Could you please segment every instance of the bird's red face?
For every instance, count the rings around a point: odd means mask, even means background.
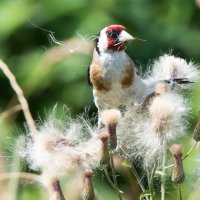
[[[120,25],[112,25],[107,27],[106,27],[100,32],[99,36],[96,40],[96,49],[98,53],[108,50],[116,51],[120,51],[124,50],[126,42],[134,39],[134,37],[133,37],[124,30],[126,30],[124,26]]]
[[[107,47],[108,49],[112,49],[114,51],[120,51],[124,49],[125,47],[125,42],[119,41],[119,36],[124,29],[125,31],[125,27],[121,25],[112,25],[106,28],[107,42]]]

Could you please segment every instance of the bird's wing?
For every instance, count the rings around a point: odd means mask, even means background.
[[[99,64],[98,60],[99,56],[99,55],[96,49],[94,49],[93,53],[93,57],[91,62],[89,66],[88,67],[87,75],[88,77],[88,84],[91,86],[93,86],[93,84],[91,80],[91,78],[92,78],[90,73],[91,69],[94,64]]]

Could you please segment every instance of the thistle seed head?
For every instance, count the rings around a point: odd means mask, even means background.
[[[172,155],[175,156],[180,156],[180,158],[183,154],[184,149],[182,144],[174,144],[169,148],[171,149],[169,149]]]
[[[84,174],[85,178],[84,179],[83,194],[83,200],[95,200],[95,196],[94,189],[93,185],[92,178],[94,175],[94,173],[90,170],[86,171]]]
[[[174,165],[172,171],[172,182],[177,183],[182,183],[184,181],[185,177],[183,166],[182,156],[183,152],[183,145],[181,144],[175,144],[170,147],[170,152],[172,153],[173,157],[173,161]]]
[[[102,112],[100,117],[103,124],[107,127],[111,126],[115,126],[116,127],[119,122],[121,118],[121,114],[119,110],[115,109],[108,109],[110,110],[105,110]]]
[[[197,141],[200,141],[200,118],[197,124],[193,133],[193,139]]]

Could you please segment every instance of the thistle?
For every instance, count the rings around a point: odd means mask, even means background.
[[[193,139],[197,141],[200,141],[200,118],[197,124],[193,133]]]
[[[199,78],[199,71],[194,63],[190,62],[189,63],[185,60],[181,58],[173,56],[173,55],[164,54],[164,55],[159,57],[158,60],[155,60],[152,67],[152,71],[151,76],[154,80],[155,82],[160,81],[162,81],[170,85],[170,88],[173,89],[178,86],[180,87],[178,88],[188,88],[187,86],[191,85],[190,83],[196,82]]]
[[[93,171],[89,170],[85,172],[84,175],[84,180],[83,195],[83,200],[95,200],[95,196],[94,189],[93,185],[92,178],[94,175]]]
[[[104,124],[108,131],[109,135],[109,148],[112,149],[116,149],[117,145],[117,137],[116,128],[118,124],[121,117],[121,114],[119,110],[113,109],[109,109],[111,110],[104,110],[101,115],[101,120],[103,124]]]
[[[184,173],[182,157],[183,153],[183,145],[181,144],[175,144],[170,147],[170,152],[172,153],[173,157],[174,166],[173,167],[171,180],[173,181],[171,182],[178,183],[182,183],[184,181],[185,177]]]

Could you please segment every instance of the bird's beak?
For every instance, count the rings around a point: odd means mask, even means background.
[[[118,37],[118,40],[121,42],[125,42],[128,41],[136,39],[125,31],[123,29]]]

